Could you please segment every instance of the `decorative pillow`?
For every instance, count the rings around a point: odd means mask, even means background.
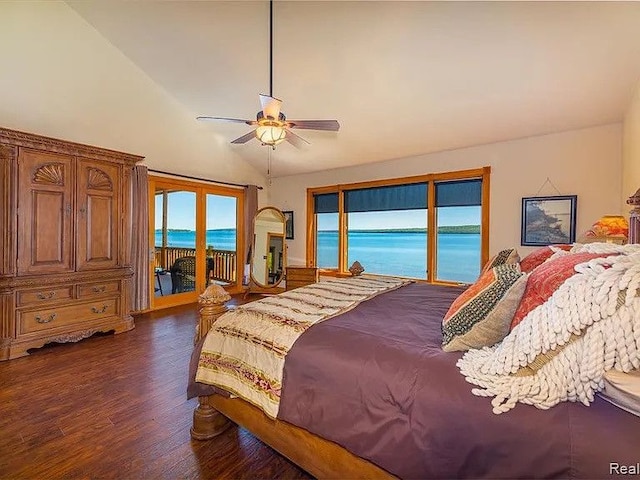
[[[443,350],[448,352],[453,351],[460,351],[494,345],[502,340],[508,332],[511,321],[525,289],[527,281],[526,275],[521,272],[518,263],[510,263],[497,266],[483,273],[475,284],[470,287],[454,301],[443,319]]]
[[[609,370],[604,375],[604,386],[602,391],[598,395],[613,404],[635,415],[640,416],[640,370],[636,370],[626,373],[616,370]]]
[[[538,286],[545,281],[559,283],[558,288],[550,292],[546,301],[526,314],[520,323],[500,343],[490,347],[469,350],[457,363],[465,380],[477,386],[471,392],[477,396],[492,397],[493,412],[499,414],[510,410],[519,402],[546,409],[564,401],[580,402],[589,406],[597,392],[603,388],[605,373],[611,370],[626,372],[640,369],[640,347],[636,334],[640,319],[640,245],[625,245],[613,252],[604,244],[594,244],[593,250],[556,258],[536,268],[529,276],[525,296],[532,286]],[[564,281],[553,278],[554,273],[569,275]],[[597,254],[591,258],[582,254]]]
[[[572,245],[550,245],[535,250],[523,258],[520,262],[521,270],[526,273],[529,273],[542,264],[551,258],[554,253],[561,251],[568,252],[572,247]]]
[[[533,270],[529,276],[524,294],[511,323],[511,331],[515,328],[529,312],[546,302],[559,287],[569,278],[577,273],[575,269],[576,265],[583,263],[595,258],[608,256],[607,254],[589,253],[577,253],[563,256],[553,259],[542,264]]]
[[[500,265],[518,263],[520,259],[519,255],[515,248],[505,249],[500,251],[487,262],[481,271],[481,275],[493,268]]]

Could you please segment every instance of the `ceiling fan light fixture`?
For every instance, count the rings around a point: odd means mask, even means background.
[[[256,128],[255,133],[256,137],[262,144],[274,147],[284,141],[286,137],[286,129],[280,126],[266,125],[261,125]]]

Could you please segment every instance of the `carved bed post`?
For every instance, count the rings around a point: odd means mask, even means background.
[[[628,243],[640,243],[640,188],[638,191],[627,200],[627,204],[632,205],[632,209],[630,212],[629,228],[629,232]]]
[[[199,405],[195,408],[193,416],[193,424],[190,431],[192,439],[201,440],[206,440],[214,437],[225,431],[232,424],[229,420],[210,405],[208,396],[201,396],[199,399]],[[199,303],[201,307],[199,311],[200,316],[195,338],[196,343],[205,336],[217,318],[227,311],[227,307],[223,304],[231,298],[227,292],[219,285],[210,285],[199,297]]]

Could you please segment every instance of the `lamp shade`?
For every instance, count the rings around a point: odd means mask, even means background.
[[[592,227],[583,235],[583,240],[588,241],[610,241],[618,243],[624,243],[628,237],[629,227],[627,220],[622,215],[605,215],[592,225]]]
[[[258,140],[262,143],[266,145],[274,146],[279,144],[285,140],[286,135],[286,131],[284,128],[277,126],[265,125],[261,125],[255,130],[255,134]]]

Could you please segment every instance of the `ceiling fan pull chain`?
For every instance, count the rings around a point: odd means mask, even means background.
[[[270,188],[271,184],[271,161],[272,149],[268,149],[268,158],[267,173],[267,177],[268,185]]]

